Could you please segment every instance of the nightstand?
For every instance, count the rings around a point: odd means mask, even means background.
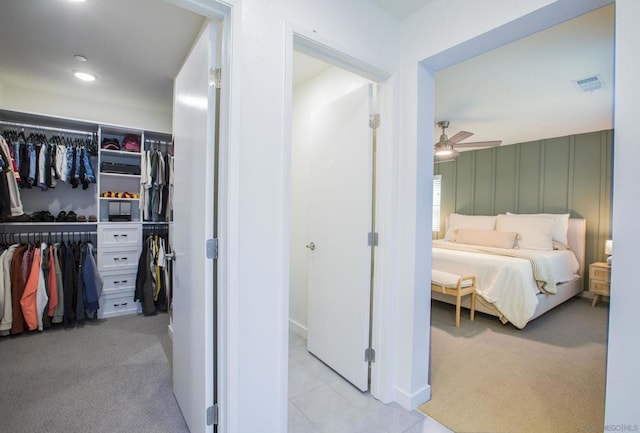
[[[592,306],[596,305],[601,296],[610,296],[610,282],[611,266],[603,262],[597,262],[591,264],[589,267],[589,292],[595,295],[593,299]]]

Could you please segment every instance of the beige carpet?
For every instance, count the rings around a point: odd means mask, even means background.
[[[593,309],[588,299],[575,298],[529,323],[522,331],[510,325],[503,325],[494,317],[477,313],[474,322],[469,321],[468,310],[463,310],[460,328],[455,328],[455,306],[433,301],[432,309],[432,368],[431,373],[432,399],[417,408],[456,432],[524,433],[528,432],[543,433],[587,432],[602,431],[604,423],[604,406],[608,304],[600,303]]]

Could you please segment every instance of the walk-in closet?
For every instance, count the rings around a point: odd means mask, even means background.
[[[174,81],[209,19],[170,2],[150,0],[71,1],[67,0],[9,0],[0,5],[0,189],[0,345],[0,389],[22,397],[0,406],[0,431],[45,431],[43,420],[31,414],[40,413],[49,420],[46,429],[74,431],[189,431],[174,393],[172,342],[174,174],[176,141],[173,133]],[[67,406],[74,416],[49,412],[49,407]]]

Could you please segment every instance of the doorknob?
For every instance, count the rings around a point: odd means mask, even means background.
[[[176,257],[175,252],[171,252],[169,253],[165,253],[165,259],[169,261],[171,261],[175,260]]]
[[[307,247],[305,248],[308,248],[313,251],[313,249],[314,251],[316,247],[314,243],[315,242],[311,242],[305,246]]]

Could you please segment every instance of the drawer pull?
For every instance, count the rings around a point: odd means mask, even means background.
[[[126,261],[127,259],[127,257],[114,257],[113,260],[116,261]]]
[[[112,282],[115,284],[113,285],[123,284],[127,284],[128,282],[128,280],[123,280],[121,281],[116,281]]]
[[[113,304],[114,307],[125,306],[129,303],[126,302],[125,303],[117,304]]]

